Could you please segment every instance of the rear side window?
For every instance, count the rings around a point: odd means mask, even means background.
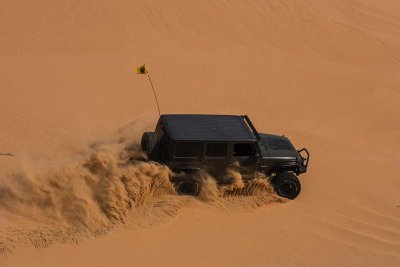
[[[246,143],[236,143],[238,144],[234,144],[234,147],[233,156],[239,156],[237,157],[244,156],[253,156],[256,154],[256,150],[254,144]]]
[[[209,157],[226,157],[227,153],[227,144],[225,143],[207,143],[206,148],[206,156]]]
[[[201,142],[177,142],[175,148],[174,155],[175,157],[192,158],[196,158],[200,157],[201,153],[202,153],[203,145]]]

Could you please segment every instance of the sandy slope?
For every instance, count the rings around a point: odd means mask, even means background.
[[[78,165],[93,153],[90,143],[111,138],[121,128],[128,124],[129,138],[138,138],[144,129],[152,129],[158,116],[146,77],[136,76],[134,68],[144,62],[148,63],[158,93],[163,113],[247,113],[260,131],[289,135],[297,147],[308,146],[312,155],[310,171],[301,177],[303,188],[301,196],[293,202],[255,204],[254,199],[235,200],[227,206],[209,201],[166,195],[155,199],[156,206],[148,206],[124,228],[120,224],[106,235],[84,241],[61,243],[56,240],[75,240],[74,234],[66,238],[44,235],[38,246],[52,244],[49,248],[36,249],[29,242],[41,234],[28,233],[9,254],[0,256],[1,266],[75,266],[146,265],[252,265],[398,266],[400,261],[400,182],[398,169],[400,142],[400,4],[394,0],[336,0],[226,1],[63,1],[2,1],[0,20],[0,112],[0,153],[13,153],[14,157],[0,156],[1,189],[0,202],[1,237],[18,240],[18,233],[43,225],[47,232],[52,232],[60,222],[68,226],[68,204],[77,202],[55,198],[58,193],[73,196],[94,209],[86,218],[109,225],[91,194],[72,182],[85,173],[95,180],[104,177]],[[5,193],[11,182],[7,175],[23,170],[37,183],[37,194],[27,191],[27,196],[43,201],[41,190],[48,190],[41,182],[59,178],[63,181],[61,190],[48,192],[55,204],[44,213],[36,202],[25,203],[22,192],[18,201],[10,202]],[[116,161],[113,141],[105,153],[105,160]],[[113,170],[118,174],[138,171],[129,168]],[[78,173],[64,170],[77,167]],[[106,197],[118,191],[118,185]],[[56,217],[46,216],[57,211]]]

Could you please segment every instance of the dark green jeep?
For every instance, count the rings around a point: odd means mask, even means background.
[[[294,199],[299,195],[301,187],[298,175],[306,172],[309,160],[309,154],[306,149],[296,150],[287,137],[268,134],[258,133],[247,115],[242,116],[232,115],[197,115],[175,114],[173,115],[161,115],[154,132],[145,132],[142,137],[141,148],[147,155],[149,160],[163,163],[176,173],[185,173],[190,175],[179,176],[184,178],[175,178],[172,182],[176,185],[178,193],[185,193],[198,194],[199,187],[195,180],[188,177],[200,170],[204,170],[211,174],[219,184],[227,183],[223,178],[227,169],[232,169],[239,172],[245,182],[255,177],[256,172],[265,174],[269,179],[277,194],[285,198]]]

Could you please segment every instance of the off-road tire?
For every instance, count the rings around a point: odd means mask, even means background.
[[[145,132],[142,136],[141,143],[141,147],[142,151],[146,154],[148,159],[154,161],[156,161],[158,158],[158,153],[157,138],[157,134],[154,132]]]
[[[198,182],[191,180],[187,179],[189,180],[183,180],[177,183],[175,187],[178,195],[190,195],[195,196],[199,194],[200,190]]]
[[[274,178],[273,178],[271,182],[276,194],[282,197],[287,198],[292,200],[296,198],[300,193],[301,189],[301,185],[299,180],[297,176],[292,173],[285,172],[277,174]]]
[[[199,194],[201,189],[201,181],[199,170],[195,169],[189,169],[185,170],[175,170],[175,174],[171,178],[170,176],[170,181],[174,184],[176,191],[178,195],[190,195],[195,196]]]

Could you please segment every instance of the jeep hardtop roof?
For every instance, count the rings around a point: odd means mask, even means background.
[[[242,117],[238,115],[212,115],[190,114],[168,114],[160,116],[161,124],[164,130],[173,140],[186,141],[237,141],[252,142],[257,140],[256,136],[251,130]]]

